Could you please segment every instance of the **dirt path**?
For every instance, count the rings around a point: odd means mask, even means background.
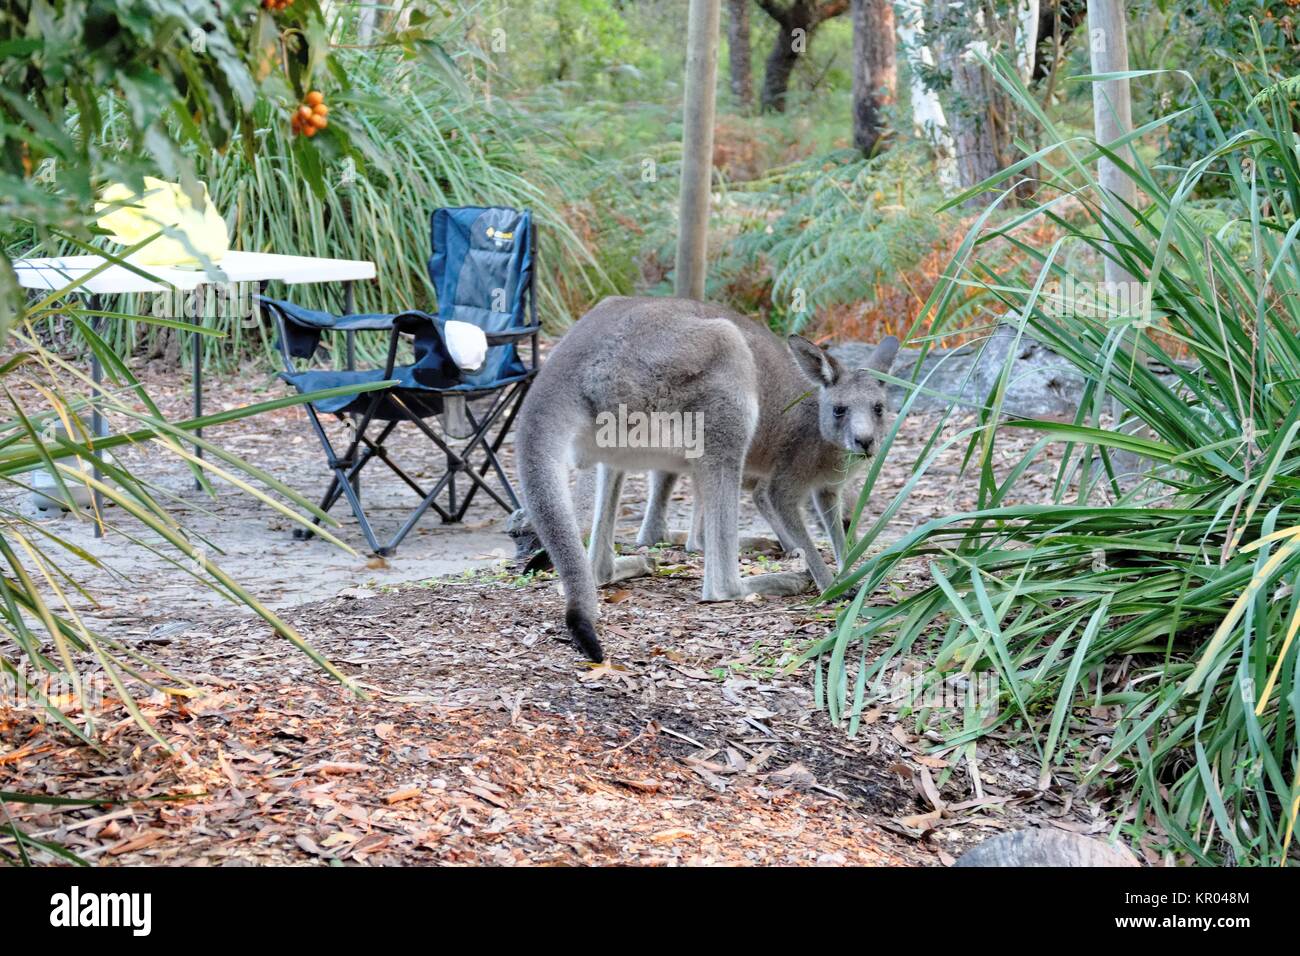
[[[169,564],[116,541],[95,542],[72,518],[55,519],[108,558],[110,569],[91,581],[96,624],[199,689],[199,697],[153,695],[144,708],[175,757],[140,730],[110,692],[96,718],[108,753],[103,759],[34,721],[30,710],[0,704],[0,788],[121,799],[92,808],[9,808],[25,829],[99,863],[561,863],[944,864],[990,832],[1038,822],[1091,832],[1103,826],[1092,809],[1034,785],[1035,758],[997,741],[979,744],[974,761],[942,753],[887,701],[870,709],[853,739],[815,706],[812,665],[784,672],[797,653],[829,629],[833,613],[794,599],[699,605],[699,562],[675,550],[659,555],[670,573],[604,591],[603,632],[611,666],[592,669],[564,642],[561,605],[552,580],[520,580],[499,555],[510,549],[497,515],[479,513],[469,532],[430,524],[398,560],[380,569],[320,544],[293,543],[286,522],[231,491],[211,503],[189,491],[185,471],[141,448],[127,452],[175,497],[179,511],[234,558],[225,562],[367,692],[361,701],[325,679],[309,660],[259,622],[179,580]],[[318,451],[306,441],[300,412],[286,411],[212,435],[310,493],[317,490],[303,477]],[[970,487],[954,480],[963,448],[957,444],[915,489],[889,536],[970,503]],[[449,536],[481,533],[485,570],[436,583],[400,584],[430,576],[420,562],[458,547]],[[874,495],[885,502],[905,483],[932,425],[908,421]],[[246,402],[261,384],[217,384],[213,408]],[[619,531],[628,539],[641,513],[639,485],[631,483]],[[675,504],[676,525],[684,523],[690,501],[684,488]],[[900,592],[922,582],[919,568],[893,583]],[[151,388],[183,403],[179,381]],[[395,489],[374,481],[367,492],[383,502]],[[999,456],[999,468],[1018,459],[1011,448]]]
[[[430,515],[417,526],[393,559],[373,561],[351,514],[342,504],[334,509],[343,526],[337,533],[357,551],[352,555],[326,542],[294,540],[290,521],[233,486],[217,480],[215,498],[197,490],[184,461],[151,445],[123,448],[118,455],[137,476],[149,482],[158,500],[182,522],[210,559],[275,609],[331,597],[353,587],[384,587],[495,565],[514,554],[501,509],[480,494],[462,525],[444,525]],[[198,586],[171,563],[177,553],[142,525],[107,508],[108,535],[96,539],[90,518],[36,510],[21,484],[0,487],[0,507],[12,510],[95,558],[97,566],[64,556],[95,601],[72,595],[76,610],[103,633],[146,636],[199,621],[231,606],[213,591]],[[314,501],[328,483],[321,452],[302,409],[288,408],[208,430],[204,436],[263,469]],[[974,484],[956,482],[964,445],[950,447],[915,488],[884,538],[891,541],[926,520],[974,505]],[[263,369],[251,368],[235,376],[207,380],[206,411],[233,409],[284,394],[286,389]],[[887,502],[908,479],[910,467],[925,447],[934,421],[919,416],[905,422],[873,496],[875,507]],[[379,531],[394,529],[414,504],[414,496],[396,477],[377,466],[364,473],[363,492],[368,512]],[[189,382],[183,375],[143,368],[137,372],[166,415],[181,420],[189,415]],[[391,442],[397,460],[412,464],[415,477],[428,479],[441,472],[426,440],[400,428]],[[644,476],[628,476],[619,533],[631,541],[645,501]],[[680,482],[668,516],[673,528],[689,527],[691,500],[690,481]],[[999,464],[1009,468],[1030,443],[1029,434],[1000,438]],[[741,525],[744,533],[770,534],[746,497],[742,502]],[[1050,461],[1024,480],[1048,488]],[[501,455],[508,472],[513,474],[513,440],[507,440]],[[126,419],[110,415],[112,430],[129,427]],[[333,438],[343,435],[343,425],[327,420]],[[40,396],[31,392],[31,407],[41,407]],[[857,498],[855,487],[845,497],[850,504]]]
[[[591,669],[562,638],[560,602],[550,580],[519,582],[491,577],[340,598],[292,609],[288,618],[369,695],[361,701],[324,679],[311,663],[266,629],[236,615],[141,644],[137,649],[202,688],[197,699],[153,697],[144,710],[177,755],[169,760],[111,699],[100,716],[111,755],[101,762],[13,710],[0,720],[6,787],[136,801],[92,808],[17,813],[25,828],[101,864],[353,863],[946,864],[971,843],[1002,829],[1046,822],[1085,831],[1094,825],[1084,810],[1033,788],[1031,755],[981,746],[978,770],[929,753],[933,746],[886,704],[871,710],[859,736],[851,739],[814,707],[808,667],[782,674],[796,647],[829,626],[824,615],[792,600],[705,606],[694,601],[700,568],[683,555],[668,551],[677,573],[605,592],[604,633],[611,665]]]

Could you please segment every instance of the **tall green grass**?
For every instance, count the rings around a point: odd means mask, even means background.
[[[168,494],[111,456],[116,449],[145,445],[184,461],[207,490],[214,481],[228,482],[289,520],[308,526],[312,515],[334,528],[338,523],[285,483],[196,434],[199,429],[236,421],[304,401],[302,396],[289,396],[185,421],[167,421],[142,385],[97,329],[123,315],[85,309],[69,287],[31,304],[8,331],[0,373],[0,481],[12,492],[0,506],[0,696],[15,693],[30,704],[28,716],[56,725],[92,750],[103,753],[95,701],[86,689],[89,674],[101,675],[125,709],[166,754],[172,749],[143,714],[137,699],[154,692],[185,696],[197,691],[186,679],[166,671],[133,648],[93,629],[78,610],[88,593],[80,583],[85,566],[101,567],[103,562],[55,527],[27,516],[21,504],[36,471],[43,469],[55,477],[57,491],[46,492],[68,500],[77,485],[93,495],[93,507],[72,512],[72,520],[99,524],[125,546],[151,550],[191,580],[251,609],[344,686],[352,683],[293,628],[220,567],[220,545],[195,535],[167,509]],[[6,804],[61,802],[62,797],[5,792],[0,793],[0,837],[1,861],[30,863],[50,856],[80,863],[66,849],[28,833]],[[95,386],[81,360],[46,347],[39,331],[53,313],[61,314],[78,340],[104,364],[103,385]],[[90,423],[95,407],[127,424],[112,435],[95,436]],[[68,688],[79,717],[67,716],[68,700],[52,699],[50,685]],[[348,551],[352,550],[326,528],[317,529],[328,540]],[[170,320],[140,319],[166,326]],[[221,335],[205,329],[204,338]]]
[[[399,51],[370,51],[343,58],[350,86],[331,96],[331,122],[345,125],[353,140],[367,144],[360,162],[339,156],[323,169],[324,193],[313,190],[288,128],[267,103],[258,107],[253,156],[234,150],[210,157],[202,167],[216,202],[232,220],[232,232],[241,249],[291,250],[312,255],[373,259],[379,268],[379,281],[358,290],[358,305],[372,310],[428,307],[435,301],[425,266],[429,255],[429,216],[439,206],[491,204],[533,208],[542,240],[540,305],[549,322],[562,329],[573,300],[601,294],[604,278],[593,252],[572,228],[565,207],[582,199],[591,164],[508,101],[429,71],[423,63],[402,61]],[[301,289],[299,298],[310,306],[319,290]]]
[[[1265,95],[1240,112],[1235,131],[1224,130],[1203,100],[1198,107],[1216,146],[1186,169],[1151,169],[1126,147],[1181,115],[1166,116],[1106,150],[1083,138],[1061,136],[1005,61],[990,66],[1019,107],[1038,120],[1049,146],[978,187],[1006,197],[1020,169],[1036,161],[1045,179],[1036,206],[994,220],[993,207],[976,221],[928,306],[932,336],[946,331],[949,307],[972,283],[1002,304],[1004,321],[1050,345],[1086,376],[1085,398],[1074,422],[1003,421],[1000,414],[1010,363],[977,423],[945,439],[941,423],[914,469],[915,482],[945,441],[965,445],[966,479],[978,488],[978,508],[928,523],[881,550],[877,542],[913,486],[909,483],[872,522],[859,501],[849,568],[827,597],[859,592],[830,636],[809,651],[828,664],[825,701],[833,718],[857,724],[874,678],[907,654],[929,661],[929,681],[992,670],[1003,690],[991,717],[944,728],[946,746],[972,755],[988,733],[1019,735],[1035,749],[1044,787],[1056,776],[1081,782],[1116,811],[1130,836],[1143,834],[1198,862],[1279,865],[1296,856],[1293,834],[1298,802],[1296,634],[1300,627],[1300,348],[1300,165],[1294,145],[1295,110],[1283,96]],[[1154,311],[1087,317],[1049,307],[1048,282],[1066,278],[1066,261],[1098,262],[1109,255],[1149,287]],[[1040,505],[1010,505],[1028,468],[1052,444],[1061,458],[1050,500]],[[1141,197],[1129,226],[1114,198],[1100,191],[1094,166],[1101,155],[1111,156],[1137,184]],[[922,562],[933,583],[890,604],[867,603],[905,562]],[[1191,206],[1206,175],[1230,192],[1232,221],[1217,226]],[[984,247],[997,238],[1018,246],[1031,267],[1020,274],[998,274],[981,261]],[[1029,430],[1040,438],[1002,479],[992,468],[1002,435]],[[1049,248],[1034,248],[1016,235],[1017,227],[1046,217],[1062,234]],[[1133,487],[1121,479],[1120,452],[1138,455],[1150,468]],[[1156,364],[1173,369],[1174,384],[1154,373]],[[1100,265],[1076,278],[1100,281]]]

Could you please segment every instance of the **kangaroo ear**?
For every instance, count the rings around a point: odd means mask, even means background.
[[[888,373],[891,368],[898,351],[900,343],[896,337],[891,335],[882,340],[876,347],[867,362],[869,368],[879,372]]]
[[[822,386],[832,386],[840,378],[842,368],[837,360],[822,348],[816,345],[799,335],[790,335],[787,341],[793,356],[803,372],[812,382]]]

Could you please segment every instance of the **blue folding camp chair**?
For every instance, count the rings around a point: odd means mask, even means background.
[[[320,508],[326,513],[345,496],[373,552],[390,556],[427,510],[433,509],[445,523],[461,521],[480,490],[507,512],[519,509],[518,499],[498,456],[537,368],[538,326],[534,285],[536,234],[530,212],[497,207],[440,208],[432,216],[432,253],[428,266],[437,297],[437,313],[361,314],[339,316],[260,296],[276,320],[285,370],[280,376],[301,393],[390,382],[375,390],[323,398],[306,405],[311,424],[324,450],[331,478]],[[374,459],[384,462],[421,500],[388,543],[380,543],[362,506],[359,480],[363,469]],[[348,369],[299,370],[293,360],[313,358],[325,331],[353,334],[368,331],[390,332],[385,368],[356,370],[349,356]],[[442,451],[447,470],[430,489],[424,488],[394,461],[384,444],[401,422],[409,422]],[[483,330],[489,347],[482,367],[467,372],[457,366],[446,347],[442,328],[451,320],[473,323]],[[318,417],[324,413],[353,421],[350,440],[341,454],[330,441]],[[437,430],[428,420],[450,411],[459,412],[468,428],[456,436]],[[415,360],[411,365],[395,365],[403,335],[411,336]],[[526,363],[517,346],[526,339],[532,346]],[[458,489],[458,477],[463,475],[470,485]],[[312,535],[297,528],[299,537]]]

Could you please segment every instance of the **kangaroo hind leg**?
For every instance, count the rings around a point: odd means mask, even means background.
[[[617,556],[615,549],[615,529],[625,473],[602,463],[596,469],[595,513],[588,549],[593,576],[597,586],[654,573],[655,561],[647,555]]]
[[[655,470],[647,474],[648,495],[645,513],[636,541],[638,546],[651,547],[662,542],[672,541],[667,521],[667,511],[670,499],[679,476],[671,472]]]
[[[696,510],[702,517],[704,557],[704,577],[702,595],[703,601],[728,601],[743,597],[745,593],[739,574],[738,512],[741,471],[741,456],[729,458],[719,454],[706,457],[696,468],[693,480],[697,489]]]

